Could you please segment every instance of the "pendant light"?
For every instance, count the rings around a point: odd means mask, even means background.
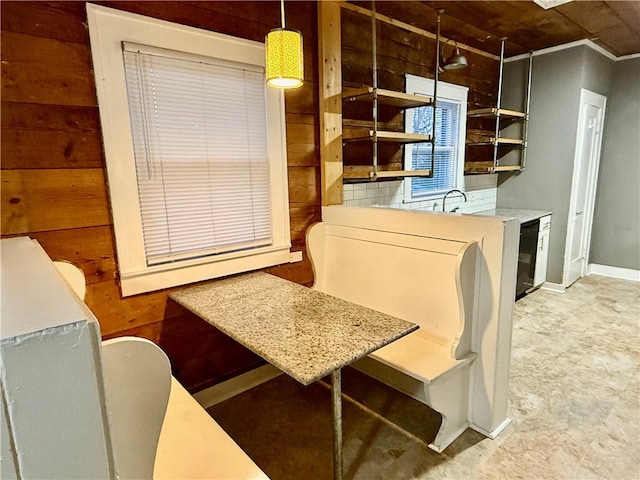
[[[267,85],[271,87],[284,89],[297,88],[303,85],[303,73],[304,69],[302,36],[299,31],[289,30],[285,28],[284,0],[281,0],[281,18],[282,28],[277,28],[270,31],[267,35],[265,41],[266,47],[265,51],[266,55],[265,67],[266,81]]]
[[[456,41],[455,46],[455,53],[446,61],[444,67],[443,65],[444,70],[455,70],[464,68],[468,67],[468,62],[465,56],[461,55],[461,54]]]
[[[466,57],[460,53],[460,50],[456,41],[454,39],[455,45],[454,51],[452,51],[452,55],[447,60],[444,56],[444,52],[445,46],[453,39],[447,39],[442,46],[442,59],[444,64],[442,66],[438,60],[437,67],[438,73],[444,73],[445,70],[456,70],[466,68],[469,66]],[[440,16],[444,13],[444,9],[440,9],[437,13],[438,13],[438,26],[440,23]]]

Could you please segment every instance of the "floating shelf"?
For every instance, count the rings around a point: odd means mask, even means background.
[[[523,169],[524,168],[518,165],[506,165],[504,166],[498,166],[493,169],[496,172],[501,172],[518,171],[522,171]]]
[[[471,142],[467,142],[466,145],[473,146],[477,146],[488,145],[496,147],[497,146],[504,145],[523,146],[525,145],[525,141],[521,139],[501,138],[488,138],[488,139],[480,141]]]
[[[343,132],[343,142],[366,141],[390,142],[406,144],[425,142],[431,142],[432,137],[431,135],[386,131],[376,131],[371,129],[369,130],[353,130]]]
[[[465,174],[469,175],[476,174],[487,174],[503,172],[518,172],[523,170],[523,167],[516,165],[494,166],[473,166],[474,161],[470,163],[465,165]]]
[[[467,116],[470,117],[474,117],[493,118],[497,117],[508,118],[517,118],[524,119],[527,117],[527,113],[493,107],[485,108],[468,111]]]
[[[431,170],[382,170],[378,169],[375,173],[373,166],[345,166],[343,177],[346,179],[350,179],[355,180],[360,179],[373,180],[371,179],[392,178],[417,177],[431,177]]]
[[[346,90],[342,93],[343,102],[347,103],[356,101],[369,102],[376,97],[379,105],[385,105],[400,108],[412,108],[432,105],[434,97],[428,96],[417,95],[376,88],[368,86]]]
[[[467,112],[467,118],[474,118],[479,119],[486,118],[495,119],[495,128],[491,131],[485,130],[480,122],[481,130],[467,129],[466,147],[483,146],[493,146],[493,160],[488,165],[484,162],[471,161],[465,168],[465,174],[475,174],[505,172],[518,172],[524,169],[526,157],[531,85],[532,63],[532,54],[529,55],[528,73],[526,83],[526,93],[524,101],[525,111],[523,112],[501,108],[503,76],[504,70],[505,44],[506,38],[502,38],[499,69],[499,79],[497,95],[497,105],[485,108],[474,109]],[[521,138],[501,138],[502,130],[517,123],[521,121]],[[519,155],[518,165],[500,165],[500,159],[513,152]],[[507,150],[499,147],[514,147]],[[513,162],[510,157],[509,163]],[[504,120],[504,125],[500,124]],[[477,165],[479,162],[482,166]]]
[[[379,120],[379,107],[385,106],[401,110],[428,106],[432,109],[435,120],[438,76],[437,68],[434,74],[434,86],[433,95],[419,95],[378,88],[377,43],[375,0],[372,2],[371,19],[372,75],[371,85],[355,88],[345,89],[341,94],[343,106],[355,102],[365,102],[371,105],[371,127],[365,126],[358,128],[347,128],[347,123],[343,115],[342,145],[346,147],[349,143],[366,141],[371,143],[371,164],[363,167],[350,167],[343,164],[343,179],[365,179],[371,181],[375,181],[380,178],[415,177],[433,177],[435,157],[435,121],[432,122],[431,134],[422,134],[393,131],[381,129],[381,124]],[[381,143],[393,143],[403,145],[419,143],[431,143],[431,169],[410,171],[404,170],[389,170],[387,164],[381,165],[379,157],[379,147]],[[434,66],[439,64],[440,13],[438,13],[438,27],[436,35],[436,55]]]

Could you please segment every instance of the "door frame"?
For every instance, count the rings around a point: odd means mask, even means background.
[[[571,221],[576,212],[577,197],[579,177],[579,169],[583,151],[583,141],[585,128],[587,105],[593,105],[602,106],[598,137],[596,146],[595,157],[591,163],[587,178],[583,233],[585,237],[585,258],[581,276],[585,275],[589,260],[590,248],[595,202],[605,118],[607,97],[583,88],[580,92],[579,112],[573,168],[569,209],[567,220],[567,233],[565,241],[564,263],[563,267],[562,284],[563,288],[567,288],[570,284],[568,280],[571,261],[571,248],[574,232],[575,222]]]

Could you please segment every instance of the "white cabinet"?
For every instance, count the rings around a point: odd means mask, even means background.
[[[551,222],[551,215],[546,216],[541,218],[539,228],[537,248],[534,279],[534,286],[537,287],[543,284],[546,280],[547,265],[549,248],[549,242]]]

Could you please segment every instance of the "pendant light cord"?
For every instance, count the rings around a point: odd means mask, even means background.
[[[281,0],[281,17],[282,29],[285,29],[285,13],[284,4],[284,0]]]

